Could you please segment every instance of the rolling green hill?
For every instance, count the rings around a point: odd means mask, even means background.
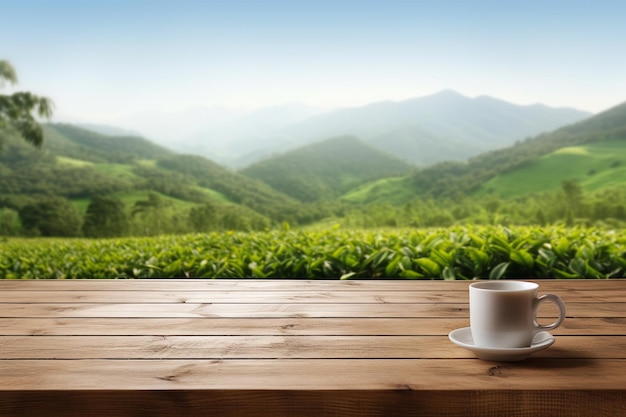
[[[622,166],[626,164],[626,102],[588,119],[517,143],[512,146],[478,155],[467,162],[448,161],[415,171],[404,179],[385,179],[365,184],[346,193],[343,200],[358,203],[383,202],[394,204],[404,204],[416,198],[459,199],[470,196],[483,197],[491,193],[505,199],[532,193],[557,190],[564,180],[577,180],[586,191],[596,191],[626,182]]]
[[[580,146],[564,147],[541,157],[524,167],[503,174],[486,181],[474,195],[481,196],[489,194],[494,194],[504,198],[510,198],[532,193],[549,192],[559,189],[563,180],[576,180],[585,191],[593,192],[601,189],[626,183],[626,137],[619,139],[602,141]]]
[[[252,178],[239,173],[228,170],[201,156],[185,155],[176,155],[157,160],[157,169],[165,170],[185,175],[195,180],[195,185],[212,190],[232,202],[249,207],[257,212],[274,220],[284,221],[285,220],[297,223],[311,214],[307,208],[292,198],[272,188],[258,179]]]
[[[356,137],[342,136],[305,146],[268,159],[253,165],[241,171],[244,175],[262,180],[274,188],[303,202],[313,202],[323,199],[328,200],[335,199],[354,187],[373,180],[405,174],[411,171],[411,166],[395,157],[386,154],[367,145]]]
[[[626,139],[626,102],[588,119],[559,129],[553,132],[544,134],[518,142],[513,146],[495,151],[488,152],[472,158],[467,163],[457,162],[444,162],[416,172],[413,177],[415,192],[422,196],[443,197],[451,197],[471,194],[478,191],[486,182],[498,176],[513,172],[533,165],[542,157],[562,148],[573,147],[610,140]],[[556,178],[560,181],[569,177],[568,172],[558,173],[552,171],[552,179]]]
[[[137,200],[145,199],[150,192],[160,196],[174,211],[177,206],[181,211],[197,205],[210,204],[235,210],[254,212],[256,216],[277,222],[287,221],[299,223],[305,215],[307,219],[317,218],[320,214],[312,214],[297,201],[277,191],[260,181],[222,167],[202,157],[177,154],[140,137],[124,136],[107,136],[73,126],[61,124],[49,124],[45,126],[45,139],[42,149],[35,149],[8,131],[0,131],[2,146],[0,153],[0,207],[18,208],[36,196],[53,195],[69,199],[84,213],[90,198],[99,195],[116,196],[130,208]]]
[[[427,168],[418,169],[351,136],[337,137],[305,146],[270,158],[238,172],[223,167],[201,156],[178,154],[136,136],[110,137],[68,125],[46,124],[44,146],[37,150],[7,130],[0,131],[0,233],[47,235],[45,229],[29,226],[25,212],[60,206],[74,219],[88,219],[90,201],[104,195],[111,203],[124,208],[131,224],[125,233],[144,235],[198,231],[245,229],[261,229],[287,222],[294,225],[335,224],[363,227],[427,227],[475,222],[485,224],[509,221],[524,224],[563,222],[570,224],[587,221],[626,222],[626,194],[619,186],[626,182],[626,108],[624,104],[584,121],[473,158],[466,162],[443,162]],[[70,236],[81,234],[81,228],[74,223]],[[569,189],[562,184],[564,180],[575,180]]]
[[[128,162],[138,158],[153,159],[174,154],[174,152],[138,136],[107,136],[68,124],[48,124],[44,126],[46,139],[45,148],[53,153],[88,161],[97,162]]]
[[[340,200],[354,204],[376,204],[380,203],[401,204],[415,198],[415,194],[412,188],[411,180],[409,176],[391,177],[370,182],[354,188],[342,195]]]

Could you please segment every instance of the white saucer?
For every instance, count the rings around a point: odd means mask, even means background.
[[[474,352],[480,359],[494,361],[519,361],[527,358],[533,353],[547,348],[553,344],[555,340],[551,334],[545,331],[537,333],[533,339],[531,346],[520,348],[508,348],[480,347],[475,345],[472,338],[471,329],[468,327],[453,330],[449,335],[449,339],[457,345]]]

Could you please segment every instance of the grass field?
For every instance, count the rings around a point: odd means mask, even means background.
[[[139,178],[133,171],[133,166],[126,164],[107,163],[103,164],[97,164],[93,167],[99,171],[123,177]]]
[[[67,166],[75,168],[80,168],[88,166],[94,166],[94,163],[87,161],[62,156],[58,156],[57,155],[56,160],[59,165]]]
[[[133,165],[129,164],[107,163],[97,163],[61,156],[57,156],[57,163],[64,166],[77,168],[90,167],[98,171],[120,177],[132,179],[142,179],[133,172]],[[129,208],[133,206],[136,201],[148,199],[148,191],[133,191],[129,192],[114,193],[113,196],[118,198]],[[175,208],[187,209],[198,204],[198,203],[183,200],[171,197],[156,192],[171,208]],[[193,186],[192,188],[219,202],[231,203],[230,199],[221,193],[211,189],[199,186]],[[89,197],[70,200],[81,213],[85,214],[90,201]],[[137,161],[138,164],[148,167],[156,167],[156,160],[150,160],[146,159]]]
[[[531,193],[551,192],[560,188],[563,179],[571,179],[579,181],[585,191],[596,191],[606,187],[626,183],[626,140],[622,139],[615,140],[599,142],[583,146],[567,147],[546,155],[529,165],[525,167],[503,174],[488,181],[476,192],[475,196],[483,196],[489,194],[494,194],[504,198],[516,197]]]
[[[392,178],[387,178],[365,184],[354,189],[343,195],[341,199],[348,202],[357,204],[380,203],[401,204],[406,202],[415,197],[415,192],[412,186],[410,177],[394,177]]]
[[[193,186],[194,189],[203,193],[211,198],[222,202],[226,202],[230,203],[231,201],[228,197],[219,192],[212,189],[199,186]]]
[[[133,191],[131,192],[115,193],[111,195],[120,199],[130,211],[135,202],[141,200],[147,200],[149,192],[147,191]],[[191,202],[178,199],[161,194],[157,192],[151,192],[158,195],[172,209],[188,209],[191,207],[198,205],[198,203]],[[80,212],[85,214],[91,199],[85,198],[87,199],[72,199],[71,201]]]

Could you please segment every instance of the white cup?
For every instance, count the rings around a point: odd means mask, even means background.
[[[473,341],[476,346],[500,348],[518,348],[531,346],[534,335],[539,332],[555,329],[562,323],[566,315],[564,302],[557,295],[549,294],[537,297],[538,284],[530,282],[518,281],[485,281],[471,284],[469,288],[470,306],[470,324]],[[549,325],[539,325],[536,318],[538,306],[543,302],[548,300],[554,302],[559,310],[559,317],[555,322]]]

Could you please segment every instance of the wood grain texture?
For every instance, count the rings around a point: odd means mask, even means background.
[[[554,332],[556,344],[524,361],[511,363],[483,361],[449,341],[446,335],[453,329],[469,326],[468,282],[425,281],[188,280],[150,280],[0,281],[0,416],[239,416],[577,416],[626,416],[626,280],[541,280],[539,293],[558,293],[567,303],[567,320]],[[549,305],[540,307],[540,316],[546,321],[555,316],[555,308]]]
[[[4,417],[83,417],[87,416],[118,417],[122,416],[143,417],[217,416],[232,417],[252,416],[259,417],[382,417],[386,416],[423,417],[534,417],[542,416],[557,417],[614,417],[626,415],[626,397],[622,391],[608,390],[585,391],[573,390],[543,391],[528,391],[504,390],[498,391],[472,390],[458,391],[436,390],[423,392],[406,389],[377,391],[347,390],[334,391],[302,390],[277,391],[271,390],[137,390],[101,390],[77,391],[61,390],[16,392],[8,391],[0,392],[0,414]]]
[[[220,291],[247,291],[251,290],[274,291],[339,291],[343,290],[362,291],[382,290],[387,291],[434,291],[467,290],[472,281],[414,280],[319,280],[289,279],[192,279],[174,278],[172,279],[147,279],[125,280],[90,279],[64,280],[27,280],[27,286],[20,280],[0,280],[0,290],[55,291],[103,290],[118,291]],[[529,281],[538,283],[541,291],[575,291],[584,290],[605,291],[626,290],[626,279],[599,280],[595,279],[581,280],[534,279]]]
[[[626,359],[562,359],[533,357],[518,363],[489,362],[476,359],[292,359],[284,360],[262,359],[186,359],[168,359],[114,360],[96,359],[74,360],[3,360],[0,391],[45,390],[91,390],[106,387],[123,390],[213,389],[220,390],[248,390],[257,389],[280,390],[411,390],[427,392],[431,390],[562,390],[618,390],[626,392]]]
[[[17,359],[294,359],[403,359],[473,358],[474,354],[449,343],[447,336],[345,336],[293,335],[269,336],[155,336],[54,336],[40,337],[36,344],[31,336],[0,336],[0,360]],[[538,353],[533,357],[569,358],[604,358],[622,359],[626,350],[626,336],[596,336],[592,339],[588,336],[561,336],[552,348]]]
[[[39,317],[43,318],[96,317],[136,318],[141,317],[166,318],[186,317],[191,318],[245,317],[252,318],[334,318],[394,317],[411,318],[454,318],[469,317],[469,307],[468,303],[396,304],[391,303],[353,304],[270,304],[220,303],[192,304],[178,303],[174,304],[124,303],[93,304],[89,303],[40,303],[8,303],[0,304],[0,318]],[[589,317],[604,318],[609,317],[626,318],[626,303],[586,303],[570,302],[566,304],[567,317]],[[538,317],[553,317],[551,304],[546,303],[546,312]],[[545,310],[543,304],[540,308],[540,314]]]
[[[141,303],[154,304],[158,303],[211,304],[227,303],[250,304],[384,304],[388,303],[399,304],[451,304],[468,302],[468,290],[436,291],[388,291],[384,290],[376,291],[233,291],[178,291],[174,292],[160,291],[132,291],[128,292],[103,290],[80,290],[82,291],[55,292],[54,303],[69,303],[108,304],[114,299],[116,303]],[[570,290],[559,293],[564,302],[602,302],[611,303],[620,302],[626,299],[626,290],[604,291],[582,291]],[[15,291],[0,292],[0,303],[50,303],[50,291]]]
[[[91,335],[115,336],[172,335],[204,336],[217,335],[249,336],[260,335],[365,335],[378,336],[401,335],[437,335],[444,336],[454,329],[469,326],[469,317],[449,318],[360,318],[357,326],[354,318],[224,318],[156,318],[152,317],[132,318],[0,318],[0,327],[3,335],[16,336],[22,335],[37,336],[62,336]],[[626,317],[592,317],[580,318],[570,317],[558,328],[551,332],[555,335],[605,335],[626,336]]]

